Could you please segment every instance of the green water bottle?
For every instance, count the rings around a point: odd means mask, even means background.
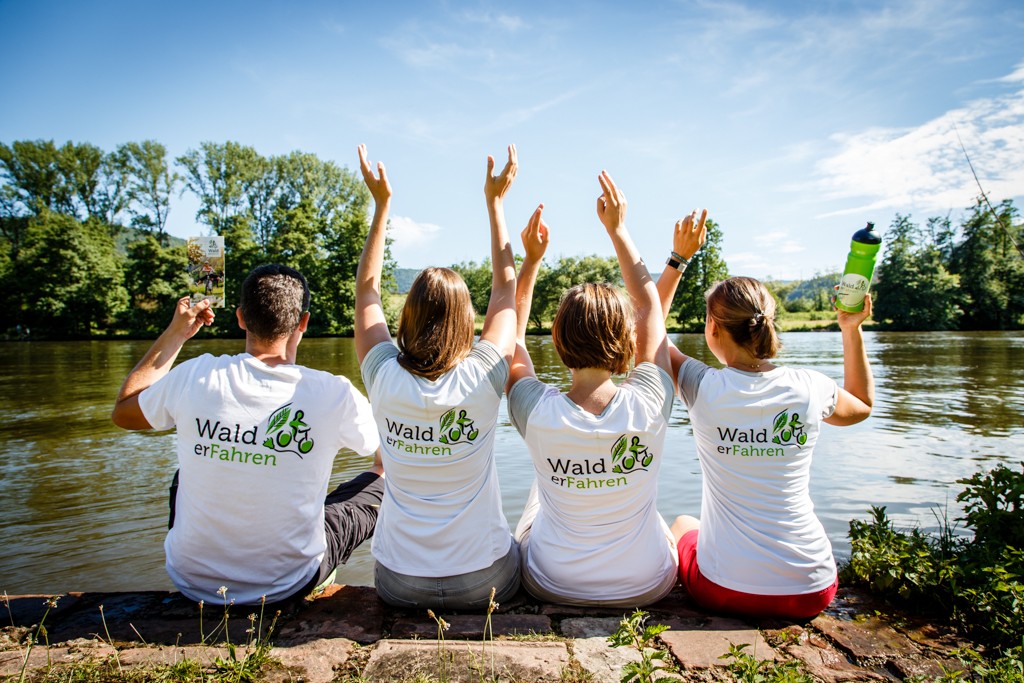
[[[865,228],[857,231],[853,236],[843,276],[840,283],[835,305],[837,309],[849,312],[858,312],[862,310],[864,297],[869,288],[875,264],[875,260],[881,244],[881,238],[874,231],[874,223],[868,222]]]

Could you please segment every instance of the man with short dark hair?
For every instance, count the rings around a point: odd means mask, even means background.
[[[309,290],[305,278],[296,270],[280,265],[262,265],[251,272],[243,283],[237,321],[246,334],[245,353],[215,357],[207,353],[170,369],[183,345],[214,317],[208,300],[192,305],[188,296],[179,300],[171,323],[127,377],[117,399],[111,419],[120,427],[131,430],[176,428],[179,469],[171,495],[171,523],[165,542],[167,572],[178,589],[190,599],[241,604],[278,601],[305,594],[333,578],[335,570],[362,541],[372,536],[383,491],[383,473],[378,452],[370,469],[326,495],[335,454],[345,446],[364,456],[377,452],[380,440],[367,400],[346,378],[296,365],[297,348],[309,322]]]

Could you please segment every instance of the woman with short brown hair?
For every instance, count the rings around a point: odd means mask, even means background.
[[[537,379],[524,344],[532,290],[548,239],[539,206],[522,235],[526,252],[517,285],[518,342],[509,380],[509,416],[527,444],[537,476],[516,534],[521,546],[523,586],[537,599],[558,603],[629,608],[650,604],[666,596],[676,582],[677,562],[670,530],[656,509],[658,476],[664,456],[664,440],[673,398],[667,342],[657,290],[625,227],[626,200],[607,173],[601,172],[597,213],[612,241],[631,302],[610,285],[587,283],[566,291],[553,322],[552,338],[563,363],[572,371],[572,384],[566,393]],[[627,371],[634,358],[637,365],[618,386],[612,378]]]

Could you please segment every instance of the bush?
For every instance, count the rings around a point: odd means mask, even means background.
[[[958,480],[965,488],[956,498],[965,504],[964,526],[973,532],[972,538],[955,538],[947,521],[937,536],[926,535],[918,529],[897,530],[888,518],[884,507],[872,507],[870,521],[850,521],[851,559],[841,570],[841,580],[847,583],[866,584],[883,597],[946,618],[965,634],[985,644],[1002,648],[1019,647],[1024,636],[1021,614],[1024,609],[1024,464],[1019,472],[1000,465],[989,472]]]

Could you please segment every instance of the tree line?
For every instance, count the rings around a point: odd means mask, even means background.
[[[172,160],[163,145],[152,140],[124,143],[108,153],[91,144],[37,140],[0,144],[0,291],[5,313],[2,329],[10,336],[24,336],[29,329],[34,338],[80,338],[105,335],[156,336],[168,322],[176,300],[187,287],[185,241],[167,236],[166,225],[174,196],[189,192],[200,201],[196,219],[211,234],[222,235],[227,246],[227,301],[236,301],[241,278],[252,268],[267,261],[292,264],[308,277],[312,294],[311,334],[346,334],[352,329],[355,272],[368,228],[366,212],[370,197],[358,175],[304,151],[267,157],[240,143],[205,143]],[[232,316],[221,316],[211,334],[238,335]]]
[[[188,192],[198,200],[197,222],[209,233],[224,236],[227,247],[227,301],[235,301],[242,276],[261,262],[284,262],[297,268],[308,277],[312,294],[310,335],[349,334],[352,326],[355,272],[368,229],[367,213],[370,197],[357,173],[303,151],[267,157],[238,142],[205,142],[173,160],[157,141],[127,142],[108,153],[91,144],[37,140],[0,144],[0,297],[5,313],[0,329],[7,337],[84,338],[95,336],[154,337],[165,327],[177,299],[187,286],[185,242],[165,233],[173,198]],[[980,199],[957,228],[946,218],[929,218],[924,228],[899,214],[883,237],[885,248],[874,279],[875,319],[880,327],[905,330],[1010,329],[1024,326],[1024,231],[1012,202],[1006,200],[992,210]],[[541,266],[529,326],[543,331],[553,317],[562,293],[574,284],[590,281],[621,282],[615,258],[570,255]],[[704,325],[704,292],[730,274],[721,253],[722,230],[709,220],[708,241],[689,266],[669,313],[673,329],[698,332]],[[767,282],[780,303],[780,314],[813,311],[831,313],[830,295],[839,273],[825,273],[801,282]],[[476,311],[486,311],[491,279],[489,261],[454,264],[468,284]],[[210,334],[239,336],[232,316],[221,316]],[[388,255],[385,271],[388,285],[395,265]]]

